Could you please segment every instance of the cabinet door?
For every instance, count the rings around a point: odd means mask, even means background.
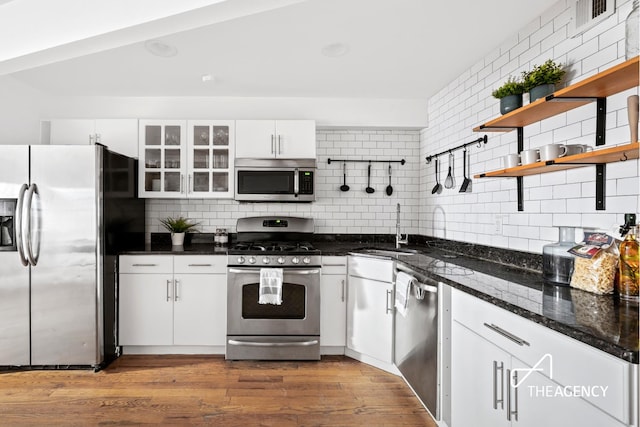
[[[171,274],[119,274],[119,345],[171,345],[173,341],[173,292],[172,288],[173,280]]]
[[[225,275],[215,274],[176,274],[175,278],[174,307],[174,345],[224,345],[226,336],[226,280]]]
[[[517,379],[520,383],[517,387],[511,389],[512,397],[511,401],[512,411],[517,411],[517,422],[511,424],[524,427],[537,427],[541,426],[558,427],[572,426],[589,427],[600,427],[604,426],[613,427],[627,425],[620,422],[609,415],[578,397],[564,396],[555,396],[557,389],[565,390],[562,386],[554,382],[539,371],[533,371],[529,374],[525,371],[519,371]],[[512,358],[512,368],[527,369],[531,367],[516,358]],[[515,415],[511,415],[515,422]]]
[[[278,120],[276,123],[276,156],[280,158],[287,158],[291,159],[296,158],[316,158],[316,140],[315,121],[311,120]]]
[[[451,354],[451,427],[487,426],[498,427],[510,425],[506,415],[507,401],[506,395],[507,391],[506,375],[510,360],[510,355],[468,329],[457,322],[452,321]]]
[[[391,284],[353,276],[349,276],[348,283],[347,328],[347,347],[352,350],[365,355],[370,356],[386,363],[392,363],[392,339],[393,289]]]
[[[168,198],[186,198],[186,189],[187,151],[186,146],[186,121],[139,121],[139,197]]]
[[[188,197],[207,198],[233,198],[233,176],[235,129],[234,121],[189,121],[187,136],[188,158],[187,187]]]
[[[321,291],[321,323],[320,342],[321,346],[335,346],[344,347],[346,343],[346,275],[327,275],[323,274],[320,281]]]
[[[138,158],[138,120],[134,119],[97,119],[95,122],[95,130],[96,142],[100,143],[107,146],[109,150],[134,158]]]
[[[49,144],[54,145],[88,145],[96,142],[95,139],[95,121],[92,119],[57,119],[50,121],[50,137]]]
[[[236,158],[270,158],[275,157],[276,149],[275,121],[271,120],[238,120],[236,123],[236,149],[235,147]]]

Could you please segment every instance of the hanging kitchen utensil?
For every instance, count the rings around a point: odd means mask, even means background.
[[[444,187],[448,189],[452,188],[455,186],[455,182],[452,174],[454,155],[450,151],[449,156],[448,173],[446,178],[445,181]]]
[[[441,193],[442,189],[442,186],[439,181],[439,167],[438,169],[439,162],[437,157],[436,156],[435,163],[435,170],[436,184],[433,188],[432,190],[432,194]]]
[[[367,186],[365,190],[368,194],[371,194],[375,192],[374,187],[373,189],[370,185],[371,173],[371,164],[369,164],[368,167],[368,182]]]
[[[349,191],[350,187],[346,184],[346,162],[343,162],[343,174],[344,178],[343,185],[340,186],[340,190],[344,192]]]
[[[386,192],[387,196],[391,196],[393,192],[393,188],[391,185],[391,172],[392,174],[391,164],[389,164],[388,169],[389,180],[389,184],[386,188]]]
[[[470,185],[472,180],[468,178],[467,173],[467,153],[466,146],[463,151],[463,173],[464,179],[459,191],[460,192],[464,192],[471,191]]]

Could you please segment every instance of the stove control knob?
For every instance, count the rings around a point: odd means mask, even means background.
[[[309,257],[304,257],[303,259],[303,263],[305,264],[309,264],[311,261]]]
[[[300,260],[297,256],[294,256],[291,261],[294,264],[299,264]]]
[[[270,258],[268,257],[264,257],[262,260],[263,264],[269,264],[270,262]]]
[[[243,264],[245,262],[245,258],[243,256],[239,256],[237,259],[237,263],[239,264]]]
[[[252,258],[251,256],[248,260],[250,264],[255,264],[256,260],[256,258],[252,256]]]
[[[285,258],[281,256],[282,257],[278,257],[277,262],[280,264],[284,264],[285,262]]]

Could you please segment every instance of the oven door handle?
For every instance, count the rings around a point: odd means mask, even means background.
[[[227,344],[234,345],[254,347],[291,347],[312,346],[318,344],[318,340],[312,340],[296,342],[265,342],[243,341],[229,339]]]
[[[319,274],[321,270],[317,269],[299,270],[289,269],[285,269],[284,273],[287,274],[300,275],[304,275]],[[228,271],[230,273],[248,273],[259,274],[260,270],[259,268],[229,268]]]

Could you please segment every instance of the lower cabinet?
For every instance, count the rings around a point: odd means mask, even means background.
[[[322,256],[322,274],[320,282],[321,292],[321,312],[320,341],[322,354],[344,354],[344,350],[346,343],[346,289],[347,267],[347,258],[343,256]]]
[[[347,355],[386,370],[397,373],[397,369],[393,365],[393,308],[394,304],[393,261],[367,257],[349,256],[348,271],[347,338]]]
[[[129,255],[119,257],[119,345],[128,346],[224,346],[226,337],[226,257],[209,255]]]
[[[452,292],[451,362],[451,427],[484,426],[518,426],[607,427],[638,425],[631,416],[635,395],[631,378],[638,373],[632,365],[508,312],[457,290]]]

